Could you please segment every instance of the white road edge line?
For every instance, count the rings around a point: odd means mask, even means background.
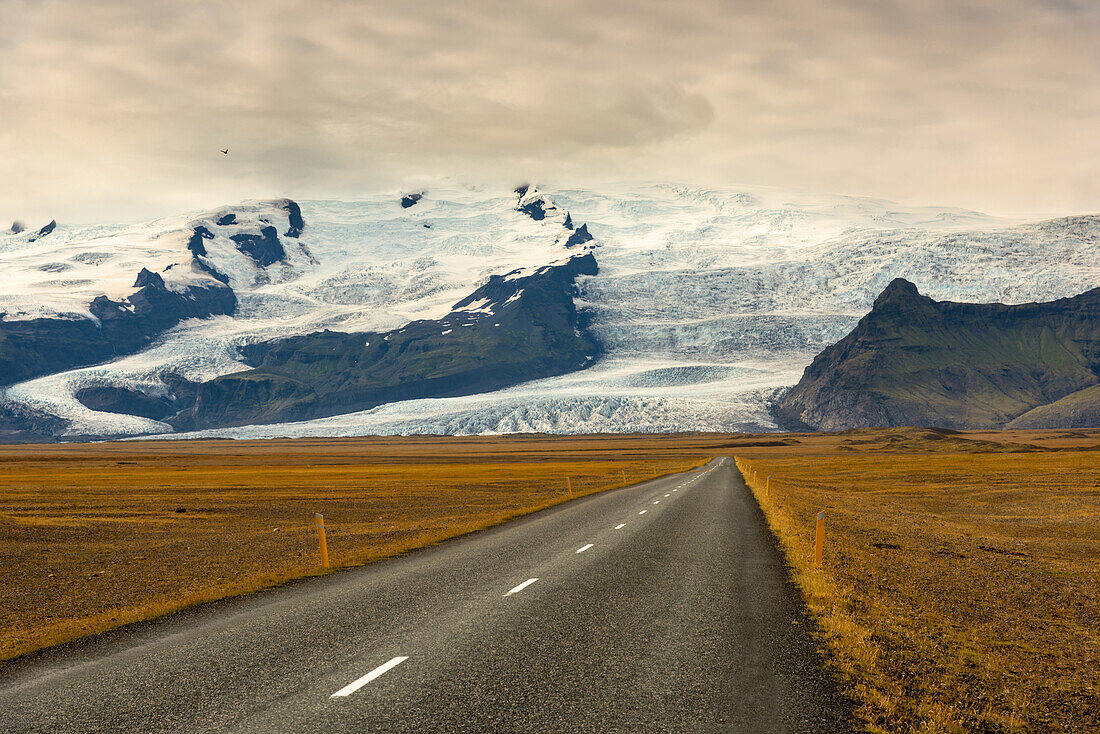
[[[519,592],[539,580],[536,576],[535,578],[531,578],[509,590],[504,596],[509,596]]]
[[[347,697],[368,683],[384,674],[401,663],[408,659],[408,656],[398,656],[371,671],[365,675],[341,689],[331,695],[330,698],[343,697]]]
[[[578,554],[583,552],[591,548],[594,544],[590,543],[586,544],[574,552]]]
[[[617,530],[618,530],[624,527],[625,527],[626,523],[621,523],[614,528]]]

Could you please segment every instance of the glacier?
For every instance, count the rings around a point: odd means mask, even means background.
[[[227,250],[213,247],[211,257],[230,278],[240,304],[235,315],[182,322],[141,352],[104,364],[46,376],[7,387],[0,398],[68,420],[67,437],[225,437],[248,438],[385,434],[460,434],[775,430],[768,402],[798,379],[815,354],[847,334],[890,280],[904,276],[936,300],[1027,302],[1071,296],[1095,286],[1100,274],[1100,217],[1082,216],[1026,223],[953,208],[909,207],[882,200],[755,187],[706,188],[667,184],[608,184],[581,189],[532,187],[523,192],[440,181],[407,208],[398,190],[351,201],[298,201],[306,224],[285,263],[262,274]],[[417,318],[439,318],[493,274],[543,266],[568,254],[566,221],[587,227],[601,272],[580,278],[578,301],[604,351],[592,366],[574,373],[471,396],[390,403],[370,410],[311,421],[181,433],[156,420],[89,410],[73,397],[82,387],[113,384],[156,395],[168,374],[198,381],[245,369],[237,350],[242,344],[325,329],[345,331],[390,330]],[[270,202],[249,202],[131,227],[59,227],[33,243],[25,234],[0,235],[0,309],[19,319],[48,312],[78,318],[90,294],[124,295],[139,267],[161,270],[180,260],[194,226],[234,214],[245,224],[263,221]],[[547,203],[541,220],[518,209],[538,196]]]

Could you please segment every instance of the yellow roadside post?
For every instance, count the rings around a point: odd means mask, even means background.
[[[315,519],[318,533],[319,547],[322,564],[324,568],[330,568],[327,546],[326,535],[323,515],[319,513],[315,513]]]
[[[766,499],[770,498],[770,476],[768,476],[766,480],[765,495]]]
[[[625,471],[626,470],[621,469],[622,479],[623,483],[626,484],[627,482]]]
[[[567,485],[568,492],[571,499],[573,496],[573,491],[570,477],[566,477]]]
[[[821,569],[823,563],[823,552],[825,511],[820,511],[817,517],[816,528],[815,555],[814,566]]]

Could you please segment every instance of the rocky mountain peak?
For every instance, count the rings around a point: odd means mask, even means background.
[[[911,302],[920,299],[928,300],[927,297],[921,296],[915,284],[901,277],[893,279],[874,301],[874,307],[879,308],[889,303],[894,303]]]
[[[147,286],[151,286],[155,288],[163,289],[165,285],[163,278],[159,274],[152,272],[145,268],[142,268],[137,277],[134,284],[134,288],[142,288]]]

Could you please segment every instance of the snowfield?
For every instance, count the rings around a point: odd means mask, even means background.
[[[209,276],[192,268],[186,244],[197,223],[218,235],[206,241],[214,267],[228,276],[240,302],[236,315],[181,323],[143,352],[106,364],[36,379],[7,388],[4,397],[69,419],[71,436],[165,435],[172,429],[158,421],[87,410],[72,394],[88,385],[121,385],[151,393],[164,390],[163,374],[203,379],[244,369],[235,349],[243,343],[321,330],[390,330],[417,318],[440,318],[491,275],[541,267],[583,248],[593,248],[601,274],[579,279],[579,303],[605,353],[583,371],[469,397],[408,401],[321,420],[171,435],[253,437],[433,433],[581,432],[775,429],[766,404],[780,389],[795,383],[816,352],[844,336],[891,279],[904,276],[935,299],[1021,303],[1075,295],[1100,283],[1100,217],[1078,217],[1034,223],[1013,222],[955,209],[907,208],[887,201],[753,188],[701,189],[670,185],[618,186],[587,190],[529,190],[520,201],[514,192],[449,184],[427,189],[422,201],[403,209],[398,191],[354,201],[300,201],[305,227],[298,240],[283,237],[287,262],[259,269],[225,238],[274,217],[278,202],[253,202],[136,227],[65,228],[30,243],[28,233],[0,236],[0,307],[11,319],[57,314],[83,318],[94,295],[126,296],[140,267],[163,272],[170,284]],[[566,215],[577,228],[586,223],[595,241],[567,250]],[[541,196],[547,205],[540,221],[516,208]],[[232,212],[237,225],[216,224]],[[474,312],[489,306],[472,302],[466,308]]]

